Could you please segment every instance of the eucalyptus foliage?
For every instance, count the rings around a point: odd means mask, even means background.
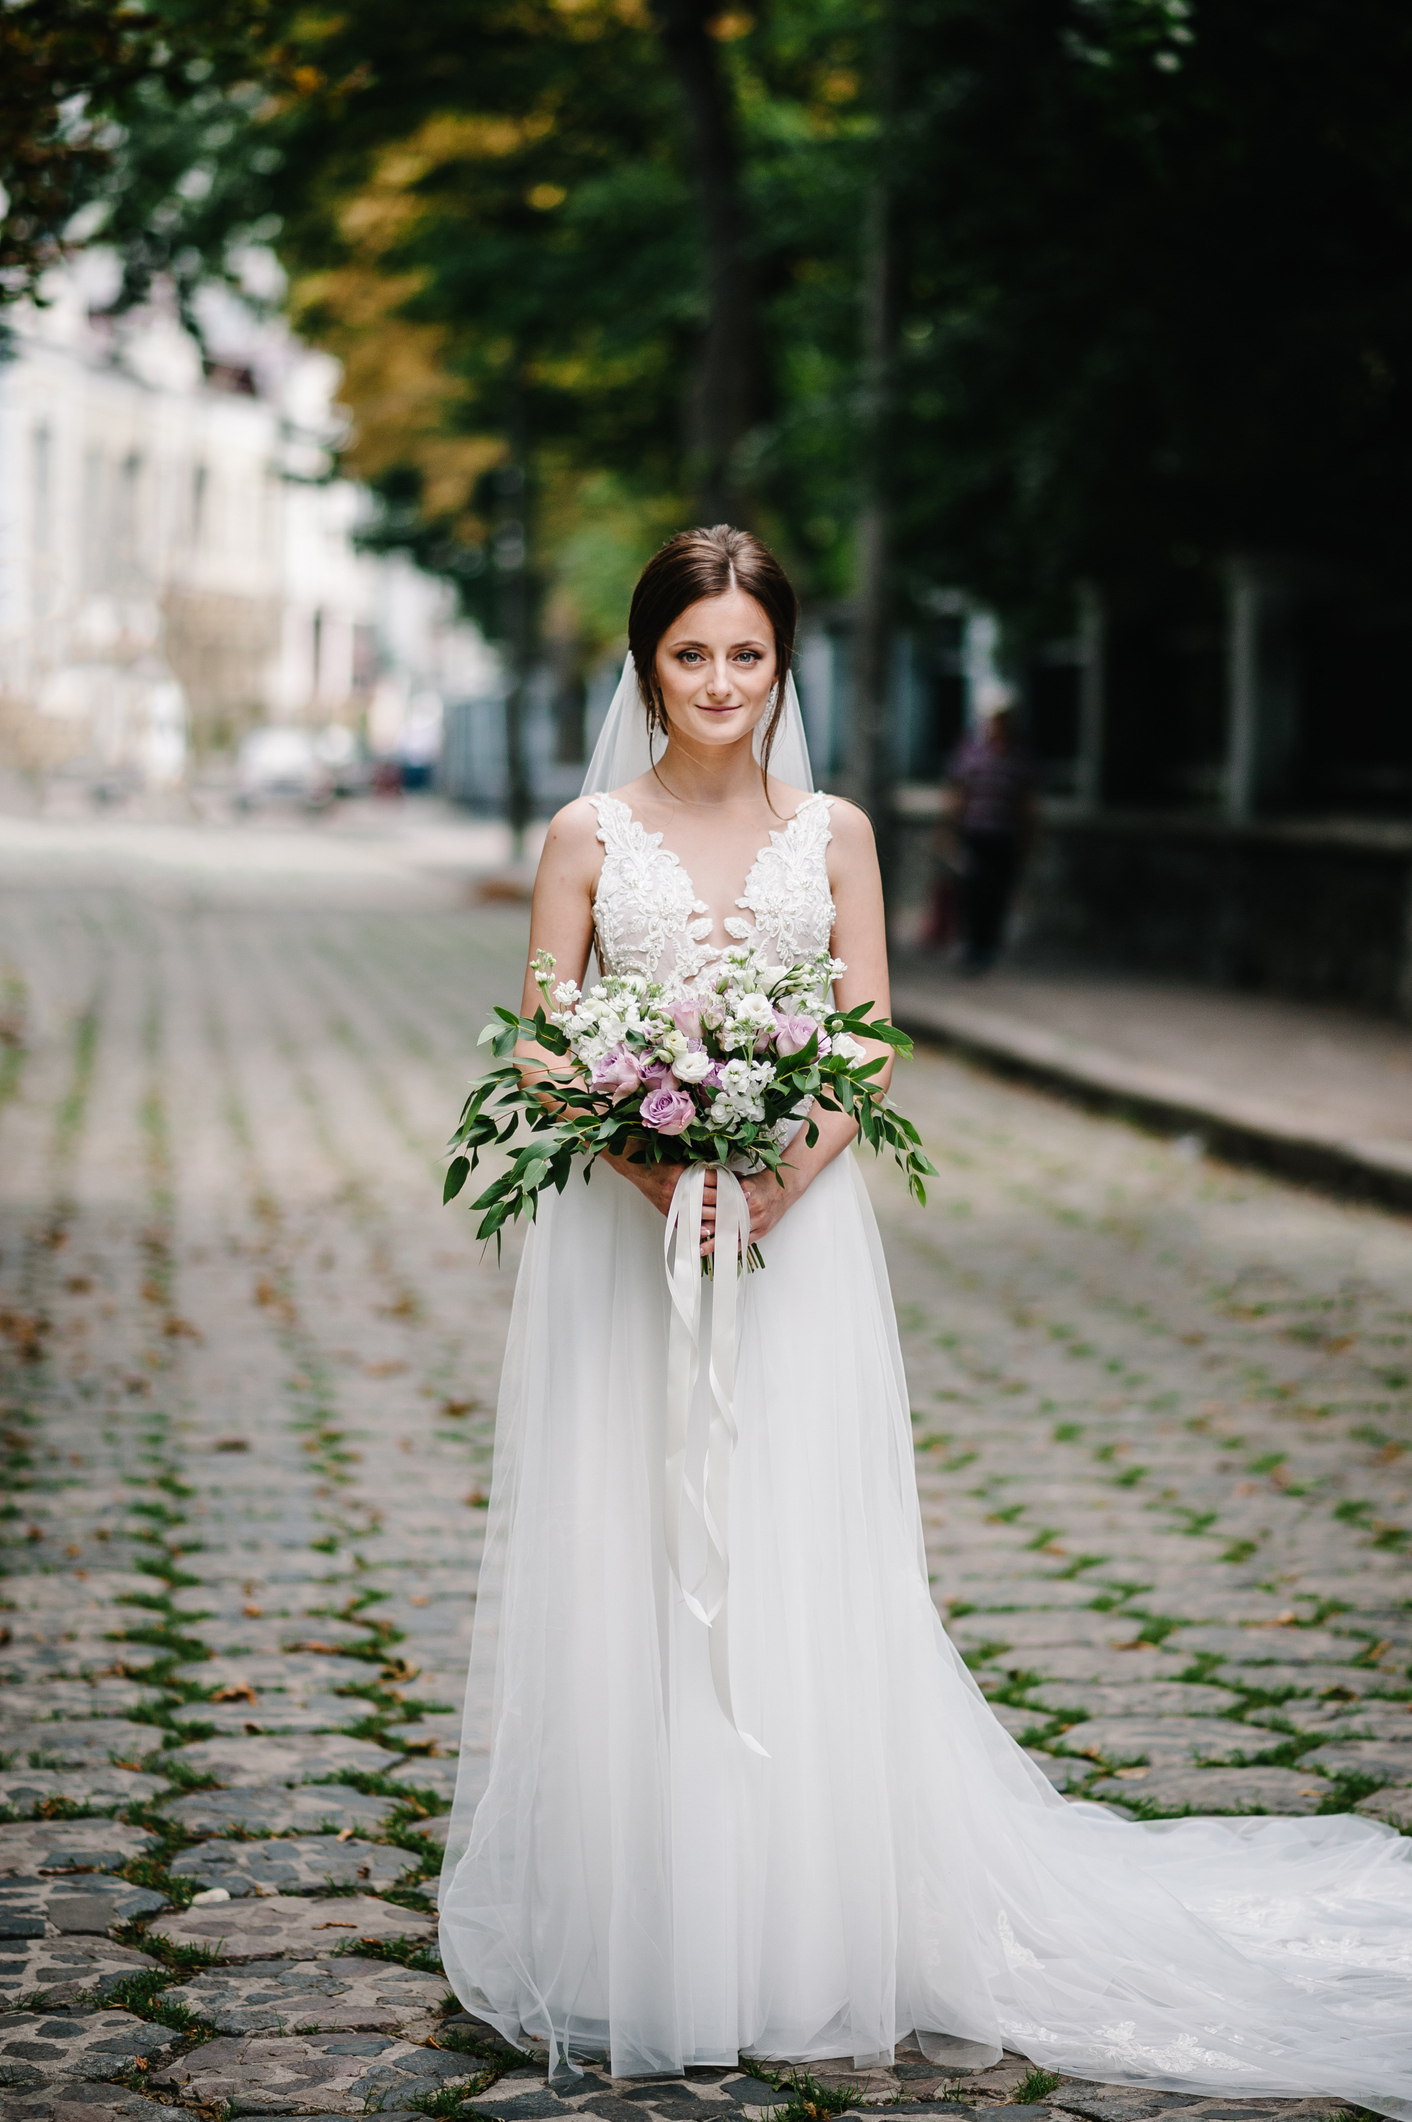
[[[779,1123],[811,1100],[822,1110],[852,1115],[861,1139],[877,1153],[890,1149],[916,1201],[925,1205],[925,1178],[936,1175],[915,1125],[896,1109],[875,1079],[886,1063],[883,1055],[864,1062],[830,1052],[821,1056],[817,1034],[792,1056],[777,1056],[763,1119],[722,1133],[713,1130],[708,1113],[678,1134],[662,1135],[644,1127],[633,1102],[616,1106],[572,1063],[570,1038],[540,1005],[530,1017],[500,1007],[480,1038],[502,1059],[471,1089],[450,1144],[451,1160],[444,1182],[443,1203],[458,1197],[483,1153],[516,1145],[509,1165],[469,1206],[481,1217],[476,1236],[498,1242],[504,1225],[526,1214],[532,1221],[546,1186],[563,1193],[577,1161],[586,1182],[598,1157],[607,1152],[644,1165],[727,1164],[734,1157],[772,1172],[780,1185],[788,1151],[777,1140]],[[871,1017],[871,1001],[824,1014],[820,1026],[830,1041],[872,1039],[907,1059],[913,1050],[909,1036],[884,1019]],[[520,1041],[569,1065],[557,1068],[513,1056]],[[807,1147],[815,1146],[819,1132],[811,1111],[801,1130]]]

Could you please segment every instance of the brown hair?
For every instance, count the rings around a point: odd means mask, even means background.
[[[680,531],[659,550],[645,568],[634,591],[629,616],[629,644],[650,729],[666,728],[665,707],[655,669],[656,650],[664,633],[689,605],[737,588],[760,603],[772,627],[777,661],[775,699],[761,742],[762,773],[766,772],[773,742],[782,714],[798,619],[798,599],[782,567],[765,546],[751,533],[725,525]]]

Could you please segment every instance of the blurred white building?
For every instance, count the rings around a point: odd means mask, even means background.
[[[358,486],[329,476],[330,452],[340,433],[336,365],[229,296],[210,294],[202,311],[206,357],[160,293],[145,309],[116,320],[105,314],[116,288],[115,261],[95,251],[51,278],[45,305],[10,312],[16,357],[0,366],[0,764],[40,770],[67,767],[158,787],[182,779],[192,756],[227,750],[255,723],[343,724],[370,736],[376,751],[427,756],[445,702],[495,691],[498,670],[478,631],[458,617],[452,592],[402,560],[358,553],[353,535],[366,502]]]

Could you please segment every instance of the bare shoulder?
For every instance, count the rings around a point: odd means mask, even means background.
[[[541,873],[551,870],[561,874],[595,875],[603,854],[597,837],[599,822],[596,809],[590,797],[580,797],[560,809],[549,822],[540,861]]]
[[[872,821],[861,807],[844,797],[830,797],[830,830],[838,851],[847,856],[870,856],[875,851],[875,836]]]
[[[566,849],[591,847],[597,840],[599,825],[598,811],[593,800],[590,796],[580,796],[561,808],[552,818],[547,829],[546,845],[552,840]]]

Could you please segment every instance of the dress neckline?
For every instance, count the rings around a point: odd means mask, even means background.
[[[617,805],[648,842],[678,870],[691,891],[694,906],[698,911],[710,914],[714,922],[716,909],[697,896],[694,880],[675,851],[663,845],[665,828],[651,833],[623,798],[609,791],[599,791],[590,798],[596,805],[605,801]],[[789,831],[809,804],[831,800],[821,791],[816,790],[806,794],[779,828],[770,828],[770,841],[757,850],[744,878],[742,895],[732,902],[736,908],[747,909],[752,880],[761,863],[771,852],[780,835]],[[601,872],[599,882],[595,889],[595,906],[601,883]]]

